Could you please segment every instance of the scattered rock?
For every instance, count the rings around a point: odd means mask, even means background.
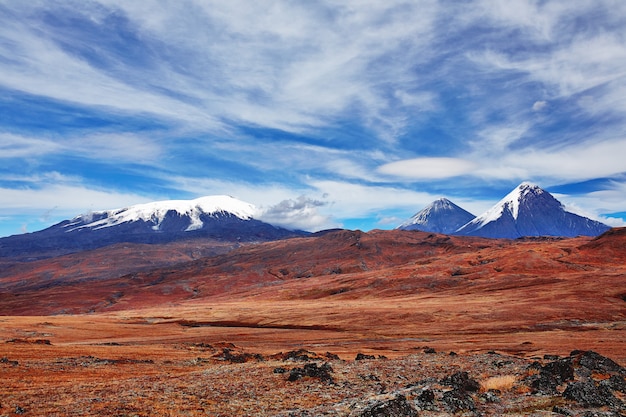
[[[596,384],[594,380],[587,380],[572,383],[568,385],[563,394],[565,398],[576,401],[584,407],[621,406],[622,404],[606,386]]]
[[[458,389],[454,389],[450,391],[444,392],[443,397],[443,401],[448,411],[452,413],[456,413],[464,410],[475,411],[475,405],[474,401],[468,392]]]
[[[23,344],[30,344],[47,345],[51,345],[51,344],[50,340],[46,339],[31,339],[13,338],[15,339],[10,339],[5,342],[6,343]]]
[[[626,374],[626,370],[621,366],[612,360],[593,351],[574,351],[569,355],[577,362],[578,366],[585,368],[592,371]]]
[[[14,366],[18,366],[19,364],[19,362],[15,360],[10,360],[6,357],[2,357],[4,358],[0,358],[0,363]]]
[[[274,368],[273,373],[278,374],[283,374],[287,372],[287,369],[286,369],[282,367],[276,367],[278,368]]]
[[[480,388],[480,384],[475,380],[469,377],[468,372],[458,372],[454,374],[446,377],[439,382],[443,385],[450,386],[457,390],[464,392],[477,392]]]
[[[21,414],[19,415],[26,413],[26,410],[23,408],[19,406],[16,406],[15,409],[15,414]]]
[[[288,379],[291,382],[296,381],[305,377],[317,378],[324,382],[330,383],[334,383],[334,380],[331,374],[333,371],[332,367],[327,363],[325,363],[318,367],[317,363],[307,363],[301,368],[293,368],[290,372]]]
[[[429,347],[425,347],[423,351],[424,353],[428,354],[432,354],[436,353],[436,350],[433,348]]]
[[[244,363],[248,362],[252,360],[259,361],[263,361],[266,359],[260,354],[254,354],[242,352],[234,352],[229,348],[223,348],[221,352],[213,356],[214,358],[221,359],[227,361],[231,363]]]
[[[286,360],[306,362],[316,359],[318,356],[316,353],[308,351],[304,349],[300,349],[295,351],[290,351],[284,354],[279,354],[276,356],[280,356],[282,360]]]
[[[493,362],[493,365],[498,368],[501,368],[512,363],[512,361],[508,360],[498,360]]]
[[[570,410],[566,408],[558,406],[554,406],[552,410],[552,413],[554,413],[566,416],[574,416],[574,413]]]
[[[435,392],[431,389],[425,388],[417,395],[416,402],[415,400],[418,410],[426,410],[433,411],[437,409],[435,405]]]
[[[360,360],[366,360],[375,359],[377,358],[373,355],[369,355],[361,353],[357,353],[355,360],[359,361]]]
[[[405,396],[399,394],[393,399],[386,401],[380,401],[368,407],[359,414],[359,417],[417,417],[418,415],[417,411],[408,403]]]
[[[420,403],[426,404],[430,404],[434,403],[435,399],[435,394],[433,393],[435,392],[430,389],[424,389],[418,396],[417,398]]]
[[[607,412],[601,411],[586,411],[585,413],[580,416],[583,417],[623,417],[623,414],[621,414],[617,412],[605,411]]]
[[[534,369],[540,371],[538,375],[534,375],[527,379],[534,394],[552,395],[557,393],[557,387],[565,383],[574,379],[574,369],[572,365],[571,358],[566,358],[564,359],[559,359],[542,366],[537,362],[535,362],[529,366],[529,369]]]
[[[546,373],[553,377],[559,386],[560,385],[574,378],[574,369],[571,361],[569,357],[564,359],[560,359],[550,362],[543,367],[541,371],[542,373]]]
[[[626,380],[623,376],[619,375],[612,375],[610,378],[603,381],[600,384],[614,391],[618,391],[626,394]]]
[[[500,403],[500,398],[495,391],[491,390],[489,391],[484,393],[480,395],[480,400],[486,403]]]

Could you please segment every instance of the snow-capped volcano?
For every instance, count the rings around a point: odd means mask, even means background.
[[[536,185],[527,182],[523,182],[495,205],[484,213],[458,229],[455,234],[487,237],[494,238],[516,238],[524,236],[553,236],[570,237],[582,235],[587,236],[597,236],[610,228],[602,223],[566,211],[562,204],[550,194]]]
[[[453,233],[460,227],[472,220],[476,217],[467,211],[458,206],[446,198],[441,198],[436,200],[396,228],[402,230],[418,230],[422,231],[449,234]]]
[[[192,200],[168,200],[136,205],[127,208],[89,213],[78,216],[73,219],[65,226],[68,232],[84,228],[99,229],[115,226],[124,223],[130,223],[139,221],[151,224],[153,230],[158,231],[168,218],[175,216],[189,220],[189,224],[183,231],[189,231],[201,229],[204,225],[202,218],[207,216],[214,218],[221,216],[234,216],[243,220],[251,220],[257,211],[254,205],[241,201],[230,196],[218,195],[216,196],[207,196]]]
[[[122,242],[156,244],[188,239],[213,239],[225,242],[261,242],[306,235],[306,232],[289,230],[263,222],[254,218],[257,212],[255,206],[228,196],[219,195],[204,197],[193,200],[169,200],[136,205],[127,208],[93,212],[77,216],[37,232],[0,238],[0,257],[9,257],[16,256],[31,259],[53,256],[111,245]]]

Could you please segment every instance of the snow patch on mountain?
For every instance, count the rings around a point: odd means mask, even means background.
[[[190,223],[186,231],[198,230],[204,226],[200,215],[209,215],[213,217],[220,215],[232,215],[244,220],[251,220],[258,211],[254,205],[239,200],[230,196],[221,195],[203,197],[192,200],[168,200],[135,205],[126,208],[95,212],[73,218],[65,227],[70,231],[86,228],[97,230],[130,222],[141,221],[153,223],[152,230],[159,230],[160,225],[168,213],[175,212],[190,219]]]

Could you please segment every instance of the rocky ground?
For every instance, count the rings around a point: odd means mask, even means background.
[[[349,358],[332,354],[300,350],[269,354],[249,352],[229,343],[187,343],[158,347],[125,346],[113,344],[100,346],[53,346],[45,340],[9,340],[0,350],[0,415],[63,416],[336,416],[363,417],[386,416],[604,416],[626,416],[626,369],[610,359],[592,351],[574,351],[568,356],[519,357],[494,352],[459,354],[423,347],[411,354],[394,358],[359,353]]]

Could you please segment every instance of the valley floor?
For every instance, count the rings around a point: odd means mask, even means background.
[[[421,416],[470,415],[549,416],[555,409],[581,416],[590,410],[601,416],[622,416],[624,393],[616,388],[607,399],[589,403],[584,399],[563,397],[568,387],[589,382],[595,387],[612,378],[626,384],[622,371],[605,369],[585,370],[579,358],[569,356],[571,350],[595,351],[622,364],[626,363],[626,332],[624,323],[564,323],[543,328],[473,319],[462,304],[448,304],[448,308],[407,299],[366,301],[250,302],[200,304],[88,315],[0,317],[0,415],[87,416],[375,416],[408,415],[415,409]],[[547,391],[537,391],[533,384],[554,361],[569,361],[576,372]],[[443,382],[462,371],[481,386],[465,392]],[[429,316],[440,310],[436,320]]]

